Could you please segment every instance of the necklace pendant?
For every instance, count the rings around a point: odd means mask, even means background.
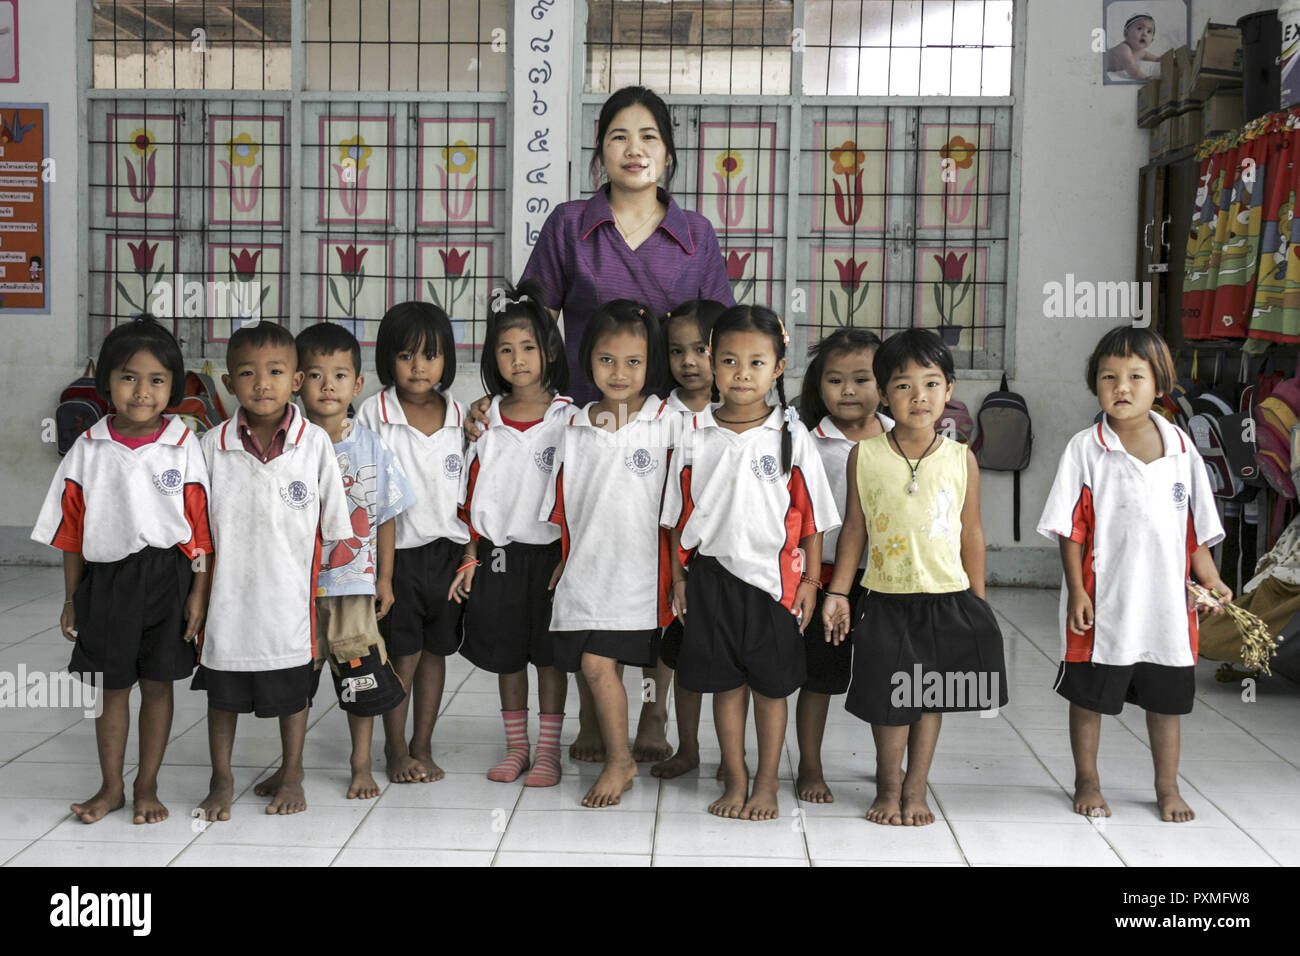
[[[906,493],[909,495],[914,495],[918,489],[918,484],[914,478],[906,487]]]

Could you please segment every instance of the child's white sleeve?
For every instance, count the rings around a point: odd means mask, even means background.
[[[316,443],[318,463],[317,485],[320,504],[320,535],[323,541],[337,541],[352,537],[355,533],[351,524],[350,508],[337,459],[327,434],[322,431]]]
[[[1197,544],[1212,547],[1224,539],[1225,535],[1217,510],[1213,493],[1204,461],[1188,437],[1184,436],[1192,460],[1191,465],[1190,511],[1193,524],[1193,531]]]
[[[661,501],[660,525],[666,529],[678,528],[685,513],[685,505],[690,496],[685,477],[687,467],[690,463],[692,456],[693,419],[683,417],[684,429],[679,432],[676,446],[672,450]]]
[[[800,533],[801,538],[819,532],[824,532],[838,528],[843,524],[821,459],[806,428],[799,423],[791,427],[792,449],[792,469],[790,486],[792,502],[803,514],[803,526]]]
[[[33,540],[70,552],[81,552],[84,529],[83,454],[86,439],[79,437],[58,466],[31,534]]]
[[[1090,468],[1085,456],[1085,442],[1093,440],[1090,435],[1084,433],[1071,440],[1062,454],[1053,484],[1037,526],[1038,533],[1050,539],[1065,538],[1078,542],[1086,541],[1093,524],[1093,510]]]
[[[376,526],[383,524],[415,505],[418,499],[396,456],[377,436],[375,440],[378,452],[376,519]]]

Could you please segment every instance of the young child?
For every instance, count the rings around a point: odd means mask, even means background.
[[[721,407],[702,409],[685,427],[665,492],[661,520],[673,533],[673,611],[685,622],[677,676],[682,687],[714,695],[714,713],[725,771],[723,796],[708,808],[715,815],[753,821],[778,817],[777,775],[787,722],[786,698],[803,684],[806,671],[802,632],[811,619],[821,581],[802,572],[821,563],[822,533],[840,524],[828,482],[807,432],[786,404],[783,380],[788,334],[776,313],[759,306],[736,306],[719,315],[711,336],[712,370]],[[760,757],[752,791],[744,759],[746,701],[752,690]],[[765,398],[775,384],[781,405],[770,408]],[[682,560],[691,551],[689,580]]]
[[[528,664],[538,669],[539,744],[524,786],[556,786],[561,776],[560,739],[567,693],[567,674],[555,667],[551,632],[551,578],[561,560],[560,530],[538,514],[550,480],[561,430],[573,403],[560,393],[568,386],[567,360],[558,325],[542,304],[540,286],[525,282],[515,291],[507,290],[505,309],[489,314],[482,354],[482,377],[492,399],[485,432],[467,451],[461,513],[472,535],[450,590],[452,599],[465,603],[463,655],[476,666],[497,674],[508,748],[504,759],[486,773],[490,780],[513,783],[530,765],[528,730]]]
[[[1233,596],[1218,574],[1208,549],[1224,538],[1203,462],[1189,436],[1151,410],[1156,399],[1172,387],[1176,373],[1167,346],[1153,330],[1120,326],[1102,337],[1087,363],[1087,382],[1105,413],[1104,420],[1072,436],[1064,452],[1037,531],[1059,541],[1065,575],[1061,598],[1062,658],[1055,689],[1070,702],[1070,740],[1076,768],[1074,810],[1088,816],[1111,815],[1100,789],[1097,761],[1102,714],[1119,714],[1127,701],[1144,708],[1154,763],[1157,804],[1162,820],[1185,823],[1195,817],[1177,787],[1181,715],[1192,712],[1198,640],[1197,616],[1189,607],[1185,583],[1190,576],[1228,600]]]
[[[985,545],[980,517],[978,465],[969,449],[935,431],[955,380],[951,353],[935,332],[915,328],[895,333],[876,350],[872,372],[895,424],[890,431],[859,443],[847,458],[847,516],[840,534],[831,584],[827,587],[823,615],[826,631],[838,643],[850,630],[849,593],[870,534],[870,558],[861,582],[866,591],[854,610],[852,673],[845,709],[871,724],[877,755],[877,793],[866,818],[879,824],[926,825],[935,819],[926,802],[927,779],[944,712],[986,710],[1007,703],[1002,635],[984,596]]]
[[[623,792],[631,787],[638,771],[627,744],[628,706],[622,679],[623,663],[649,668],[657,659],[660,628],[669,622],[666,597],[669,570],[665,536],[658,527],[659,504],[680,416],[667,410],[664,402],[647,400],[646,390],[661,378],[662,351],[655,319],[648,309],[631,300],[616,300],[599,306],[585,329],[579,351],[580,365],[603,397],[565,417],[551,480],[539,514],[560,527],[563,561],[557,569],[552,616],[555,666],[567,672],[582,671],[592,694],[604,744],[605,768],[581,802],[588,808],[619,804]]]
[[[464,408],[449,392],[456,370],[453,332],[445,311],[429,303],[410,301],[389,308],[379,327],[376,346],[377,375],[386,389],[363,402],[356,420],[378,434],[397,459],[416,490],[417,504],[397,516],[393,578],[394,606],[378,625],[403,684],[412,688],[414,722],[409,747],[406,738],[407,702],[384,714],[387,772],[393,782],[436,781],[445,776],[432,757],[432,736],[445,686],[445,658],[460,646],[462,606],[448,597],[455,572],[463,565],[470,532],[458,513],[464,444],[462,434]]]
[[[140,685],[139,762],[133,797],[135,824],[162,822],[169,812],[157,795],[157,778],[172,724],[173,682],[192,674],[196,659],[194,640],[202,627],[206,608],[208,571],[204,556],[212,552],[207,513],[208,476],[198,442],[177,416],[162,414],[184,394],[185,371],[180,349],[171,334],[148,317],[115,327],[102,343],[96,370],[96,389],[116,410],[80,435],[58,467],[31,536],[63,551],[66,598],[59,621],[63,634],[74,646],[68,670],[87,683],[98,683],[103,710],[95,723],[102,782],[97,794],[70,807],[83,823],[92,823],[125,804],[123,765],[130,722],[129,697],[133,684]]]
[[[893,420],[878,411],[880,399],[872,369],[873,358],[881,340],[874,332],[855,328],[840,328],[810,349],[810,362],[804,377],[800,401],[801,419],[812,435],[838,508],[844,513],[847,499],[846,465],[849,454],[859,441],[878,436],[892,428]],[[811,625],[806,629],[807,679],[799,693],[796,709],[796,726],[800,756],[796,785],[800,800],[815,803],[835,802],[825,780],[821,760],[821,749],[831,696],[846,693],[851,675],[851,641],[832,643],[826,637],[822,614],[823,597],[820,591]],[[827,531],[823,539],[820,581],[825,586],[832,578],[839,528]],[[850,604],[856,605],[864,589],[855,580],[849,591]]]
[[[339,323],[321,322],[304,329],[297,337],[298,363],[304,379],[299,393],[308,420],[329,434],[348,499],[352,532],[346,540],[330,542],[323,554],[315,601],[320,625],[315,666],[318,676],[328,655],[340,662],[377,655],[380,664],[388,659],[378,625],[395,603],[392,584],[397,516],[414,505],[416,497],[398,462],[376,433],[348,417],[349,404],[364,388],[360,347],[354,335]],[[375,798],[381,792],[371,772],[371,745],[374,718],[351,712],[350,701],[340,700],[347,713],[351,742],[351,777],[347,798]]]
[[[664,316],[662,324],[670,373],[675,384],[667,398],[668,408],[687,419],[709,406],[714,388],[708,341],[714,322],[727,306],[713,300],[692,300],[676,307]],[[684,624],[675,617],[662,634],[661,659],[658,667],[644,672],[644,677],[654,679],[657,702],[644,704],[637,730],[655,719],[656,714],[648,710],[653,706],[663,708],[665,717],[664,693],[671,678],[679,738],[678,749],[671,757],[653,765],[650,772],[654,777],[673,778],[696,768],[700,765],[698,733],[703,695],[681,687],[674,676],[680,652]]]
[[[229,820],[233,791],[231,760],[239,713],[278,718],[283,749],[280,779],[266,813],[290,814],[305,810],[302,756],[309,704],[314,688],[315,600],[321,541],[352,536],[343,486],[328,434],[306,420],[290,399],[302,382],[293,335],[279,325],[263,322],[236,330],[229,339],[224,384],[240,403],[236,415],[202,435],[201,444],[211,481],[209,509],[215,548],[220,557],[213,569],[209,614],[193,689],[206,691],[212,774],[210,792],[198,808],[207,821]]]
[[[1155,38],[1156,28],[1154,17],[1144,14],[1139,14],[1127,19],[1123,29],[1124,40],[1107,51],[1107,72],[1118,73],[1129,80],[1144,81],[1150,78],[1139,63],[1144,62],[1159,62],[1160,58],[1149,51],[1149,47]]]

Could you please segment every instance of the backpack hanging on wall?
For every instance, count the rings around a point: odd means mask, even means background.
[[[57,450],[62,457],[70,450],[76,439],[109,411],[109,405],[98,393],[96,388],[94,363],[92,359],[87,365],[82,375],[62,391],[55,415]]]
[[[947,436],[963,444],[970,445],[975,431],[975,423],[970,414],[967,406],[961,401],[951,398],[945,405],[942,415],[938,424],[938,430]]]
[[[1007,378],[1004,372],[999,390],[986,395],[977,415],[979,434],[972,448],[981,469],[1013,472],[1013,536],[1015,541],[1020,541],[1020,472],[1029,465],[1033,438],[1031,421],[1025,399],[1020,394],[1009,391]]]

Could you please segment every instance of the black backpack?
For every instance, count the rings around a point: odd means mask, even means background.
[[[1020,472],[1029,465],[1033,439],[1031,420],[1026,401],[1020,394],[1009,391],[1005,372],[1001,378],[1000,390],[987,394],[978,411],[978,436],[972,448],[981,469],[1013,472],[1013,532],[1015,541],[1020,541]]]

